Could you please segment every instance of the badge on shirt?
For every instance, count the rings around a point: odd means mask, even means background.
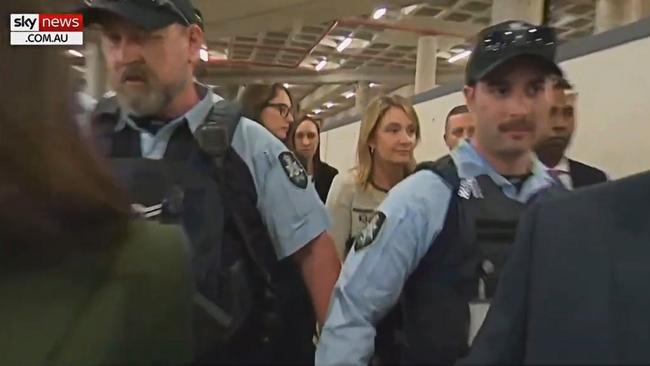
[[[458,196],[464,199],[469,199],[473,197],[480,199],[484,197],[483,196],[480,186],[478,182],[475,178],[465,178],[460,181],[460,184],[458,192]]]
[[[285,173],[291,182],[296,186],[303,189],[307,188],[308,182],[308,177],[304,169],[293,154],[293,153],[286,151],[280,154],[279,157],[280,162]]]
[[[354,247],[356,252],[368,246],[373,242],[380,230],[384,223],[386,218],[385,214],[377,210],[365,227],[356,237],[354,241]]]

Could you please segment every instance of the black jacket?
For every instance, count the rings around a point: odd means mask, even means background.
[[[596,168],[582,163],[574,160],[569,159],[569,163],[570,175],[573,183],[573,187],[578,188],[595,184],[600,183],[606,182],[607,178],[606,174],[602,171]]]
[[[324,162],[320,162],[320,164],[314,177],[315,187],[318,194],[323,203],[325,203],[334,177],[338,174],[338,170]]]
[[[567,364],[571,363],[592,364],[613,364],[650,363],[650,293],[648,289],[650,278],[650,171],[621,180],[562,194],[558,197],[534,205],[521,222],[516,243],[506,266],[490,310],[468,356],[461,364]]]

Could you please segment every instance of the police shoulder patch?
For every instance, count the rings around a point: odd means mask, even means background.
[[[280,154],[278,158],[283,169],[285,173],[291,182],[296,186],[303,189],[307,188],[308,182],[308,177],[302,165],[298,161],[294,155],[294,154],[288,151],[285,151]]]
[[[370,219],[362,231],[355,237],[354,242],[354,246],[356,252],[368,246],[373,243],[385,221],[386,217],[384,213],[380,211],[376,211]]]

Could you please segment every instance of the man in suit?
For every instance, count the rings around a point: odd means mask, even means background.
[[[650,201],[650,171],[635,176],[573,192],[566,192],[532,206],[521,222],[517,238],[486,319],[475,340],[469,356],[460,364],[650,364],[650,293],[647,288],[650,281],[650,211],[647,206]]]
[[[475,118],[466,105],[458,105],[450,110],[445,121],[445,128],[443,137],[446,145],[448,146],[449,150],[453,150],[459,142],[465,139],[473,137],[475,128]]]
[[[548,97],[550,101],[550,108],[547,125],[540,129],[540,136],[535,149],[539,159],[549,168],[549,173],[559,179],[567,189],[573,189],[607,181],[607,176],[603,171],[580,162],[567,158],[565,154],[575,129],[575,108],[576,94],[569,83],[564,78],[557,78],[550,80],[553,84],[551,88],[547,88]]]

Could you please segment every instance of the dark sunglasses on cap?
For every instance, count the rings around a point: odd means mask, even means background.
[[[482,38],[477,46],[484,52],[499,52],[513,47],[522,48],[530,47],[533,48],[539,48],[549,46],[556,46],[557,40],[554,30],[550,27],[540,26],[539,27],[525,28],[518,30],[513,29],[507,30],[501,30],[492,32],[486,35]]]

